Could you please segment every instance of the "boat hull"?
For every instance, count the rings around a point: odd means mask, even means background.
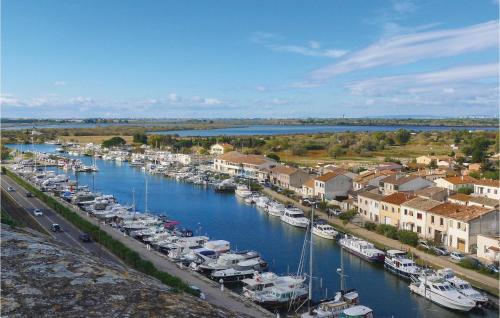
[[[455,310],[460,311],[468,312],[475,307],[470,305],[458,303],[450,299],[436,293],[430,290],[423,291],[423,289],[417,284],[413,283],[409,285],[411,291],[443,307]]]
[[[384,262],[385,258],[385,255],[379,255],[370,257],[350,248],[345,246],[341,244],[344,248],[347,251],[367,261],[371,262],[380,263]]]
[[[386,263],[384,263],[384,268],[396,275],[397,275],[405,279],[410,280],[412,279],[412,276],[416,275],[414,274],[406,272],[405,272]]]

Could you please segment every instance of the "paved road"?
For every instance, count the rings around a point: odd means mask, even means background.
[[[123,263],[116,257],[99,244],[92,242],[85,243],[79,240],[80,231],[70,223],[47,206],[36,197],[26,197],[26,190],[11,179],[7,175],[2,175],[1,181],[1,185],[6,194],[12,198],[24,211],[27,214],[26,217],[31,217],[42,227],[47,230],[50,236],[54,239],[74,248],[76,248],[99,257],[104,260],[112,262],[123,266]],[[62,231],[55,233],[51,231],[52,224],[60,224]],[[43,216],[34,216],[33,211],[37,208],[42,211]],[[7,191],[8,187],[12,187],[16,191]]]
[[[180,278],[189,284],[197,286],[205,295],[208,302],[221,307],[227,308],[235,312],[248,315],[252,317],[274,317],[274,315],[260,307],[248,301],[244,300],[238,295],[227,289],[221,292],[219,284],[212,281],[205,277],[186,268],[182,269],[172,262],[164,255],[156,251],[151,250],[147,250],[144,244],[124,234],[117,229],[107,226],[101,224],[101,229],[105,231],[115,239],[120,241],[139,253],[142,258],[151,261],[158,269]],[[43,210],[44,216],[35,218],[43,227],[48,228],[54,223],[60,224],[64,230],[62,233],[50,233],[54,238],[79,248],[89,250],[94,253],[99,252],[103,257],[103,252],[98,250],[98,244],[94,243],[83,243],[78,240],[79,231],[61,217],[51,210],[42,202],[36,198],[28,198],[25,196],[26,190],[4,175],[2,178],[2,187],[6,190],[10,185],[17,191],[8,193],[31,214],[35,207]],[[73,206],[59,198],[55,198],[81,215],[80,216],[92,223],[98,225],[98,220],[75,208]]]

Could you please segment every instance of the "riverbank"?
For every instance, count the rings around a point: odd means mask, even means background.
[[[115,229],[101,223],[96,219],[92,217],[52,194],[41,193],[33,190],[38,189],[30,183],[28,189],[36,195],[44,195],[73,212],[86,221],[98,227],[99,231],[103,231],[114,240],[124,245],[135,252],[143,259],[150,262],[159,270],[169,274],[185,282],[191,286],[196,286],[204,293],[207,301],[213,304],[227,308],[233,311],[252,316],[253,317],[271,317],[274,315],[226,288],[222,292],[219,284],[185,268],[180,268],[174,263],[169,260],[165,255],[153,250],[147,249],[145,245]],[[17,177],[12,179],[21,186],[26,188],[26,181],[9,171],[8,173]]]
[[[377,233],[368,230],[351,223],[343,224],[343,221],[335,217],[330,217],[324,212],[315,209],[315,215],[328,221],[333,226],[342,232],[351,234],[374,243],[377,247],[385,249],[396,249],[408,251],[420,259],[427,264],[432,265],[438,268],[450,268],[456,273],[464,277],[474,286],[486,291],[491,294],[497,296],[495,300],[498,307],[499,285],[499,280],[462,267],[455,263],[445,258],[425,253],[414,247],[386,237]],[[276,192],[268,188],[263,188],[263,193],[283,203],[291,202],[295,205],[299,207],[307,214],[311,213],[311,208],[302,205],[297,201]]]

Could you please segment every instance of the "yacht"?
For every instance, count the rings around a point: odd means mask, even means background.
[[[437,304],[447,308],[465,312],[469,311],[476,306],[476,302],[460,293],[454,288],[451,285],[448,281],[434,274],[426,275],[428,274],[421,274],[414,282],[409,285],[410,291],[424,297]]]
[[[321,301],[319,305],[313,310],[312,314],[309,312],[302,315],[301,318],[317,317],[320,318],[335,318],[340,317],[345,310],[353,307],[358,305],[359,301],[359,296],[357,291],[353,289],[354,290],[341,291],[337,292],[334,298],[329,300],[325,300]]]
[[[368,261],[373,262],[383,262],[385,257],[384,252],[375,248],[373,244],[355,237],[353,236],[350,237],[346,235],[346,236],[339,240],[339,244],[342,246],[348,251]]]
[[[319,219],[313,225],[312,232],[313,234],[323,238],[333,240],[338,234],[338,232],[330,225],[326,223],[326,221]]]
[[[384,262],[384,267],[388,270],[402,277],[407,279],[411,279],[411,277],[420,274],[421,268],[415,264],[415,262],[407,257],[406,252],[398,250],[387,250]]]
[[[368,307],[360,305],[359,305],[344,310],[341,316],[343,318],[373,318],[373,310]]]
[[[285,210],[285,206],[284,205],[280,203],[275,201],[271,201],[267,206],[267,211],[269,215],[274,216],[281,217],[283,214]]]
[[[264,196],[260,196],[256,198],[255,201],[256,206],[262,209],[266,209],[270,200],[268,197]]]
[[[250,252],[238,253],[230,253],[222,254],[216,259],[211,259],[201,264],[196,267],[197,270],[203,273],[210,274],[215,271],[222,270],[230,268],[243,261],[256,258],[260,258],[258,253],[254,251],[248,251]]]
[[[456,276],[452,269],[448,268],[442,268],[444,269],[437,270],[436,274],[440,277],[444,279],[454,288],[460,293],[476,302],[476,305],[481,306],[488,302],[488,297],[480,292],[476,290],[472,287],[470,283]]]
[[[279,285],[294,286],[300,286],[304,284],[305,278],[301,276],[280,276],[274,273],[270,272],[261,273],[255,272],[252,278],[247,278],[242,280],[244,285],[242,290],[242,294],[246,299],[254,300],[255,294],[266,289],[270,287]]]
[[[297,208],[286,208],[283,214],[280,219],[284,222],[294,226],[306,228],[309,224],[309,220],[304,216],[303,211]]]
[[[255,272],[259,272],[265,269],[262,265],[262,260],[255,258],[239,262],[232,267],[227,269],[219,270],[212,272],[211,277],[214,280],[219,282],[221,280],[228,283],[233,282],[238,282],[246,278],[253,277]]]
[[[235,194],[240,197],[245,198],[251,195],[252,193],[252,191],[247,187],[249,186],[243,185],[238,185],[235,191]]]
[[[308,291],[304,285],[299,286],[277,285],[265,289],[261,291],[256,292],[253,298],[253,301],[262,307],[269,309],[276,309],[286,307],[292,302],[299,302],[305,300],[308,296]]]

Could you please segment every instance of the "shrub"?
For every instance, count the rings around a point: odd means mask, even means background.
[[[351,220],[356,216],[357,212],[355,209],[354,209],[341,213],[338,218],[346,222],[343,223],[345,224]]]
[[[474,192],[474,191],[473,187],[469,186],[465,186],[467,187],[462,187],[457,190],[458,193],[466,194],[469,195]]]
[[[368,230],[373,231],[376,229],[377,226],[378,225],[372,222],[365,222],[364,227],[364,228]]]
[[[407,244],[413,246],[417,246],[418,242],[418,237],[417,233],[407,230],[399,230],[397,234],[398,240],[405,244]]]
[[[393,239],[397,239],[398,237],[397,232],[398,232],[397,228],[391,225],[383,224],[379,224],[376,229],[377,233],[382,234],[387,237]]]
[[[265,155],[269,158],[274,160],[278,162],[280,161],[280,157],[277,154],[273,153],[268,153],[270,154]]]

